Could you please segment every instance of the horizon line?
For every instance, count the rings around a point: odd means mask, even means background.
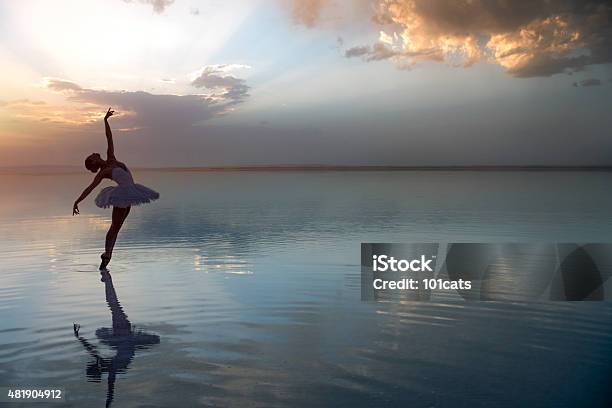
[[[612,171],[612,165],[425,165],[413,166],[391,165],[360,165],[298,164],[294,165],[288,164],[280,165],[238,165],[216,166],[164,166],[154,167],[134,166],[133,170],[140,171],[183,172],[212,172],[235,171]],[[55,174],[73,174],[81,171],[83,167],[75,165],[21,165],[19,166],[0,166],[0,174],[39,174],[45,170],[48,170]]]

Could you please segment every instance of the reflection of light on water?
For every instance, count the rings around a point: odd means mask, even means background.
[[[248,269],[250,265],[247,261],[239,259],[237,256],[231,255],[224,255],[217,257],[210,257],[198,254],[195,254],[193,262],[195,271],[200,271],[207,273],[214,271],[214,273],[220,272],[220,273],[236,275],[253,275],[252,271]]]
[[[198,254],[196,254],[194,260],[194,270],[197,271],[201,271],[200,262],[200,255]]]
[[[87,222],[89,226],[93,229],[97,231],[107,231],[110,225],[111,221],[111,220],[105,217],[102,217],[92,216],[87,218]]]
[[[55,271],[56,267],[55,262],[57,262],[57,249],[54,243],[49,243],[48,245],[47,252],[49,259],[50,265],[50,269]]]

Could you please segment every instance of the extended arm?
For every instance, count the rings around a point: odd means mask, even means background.
[[[114,151],[114,147],[111,128],[108,122],[108,118],[112,116],[115,113],[109,108],[104,118],[106,138],[107,138],[107,142],[108,146],[107,151],[107,160],[112,161],[116,160],[115,158]]]
[[[79,213],[78,204],[88,196],[94,188],[98,186],[104,177],[103,178],[102,172],[99,172],[94,178],[94,179],[90,185],[84,190],[74,203],[73,208],[73,215],[78,215]]]
[[[74,322],[73,327],[74,335],[81,343],[91,356],[97,359],[101,358],[100,357],[98,352],[96,346],[92,345],[89,341],[82,336],[79,336],[79,333],[80,325],[75,323]]]

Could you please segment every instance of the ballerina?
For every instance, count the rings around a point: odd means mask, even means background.
[[[115,112],[109,108],[104,118],[106,136],[108,144],[107,159],[103,160],[98,152],[88,156],[85,161],[85,167],[96,175],[91,183],[74,202],[73,209],[73,216],[80,214],[78,204],[86,198],[100,183],[105,177],[114,181],[119,185],[102,189],[95,200],[96,205],[101,208],[113,207],[111,225],[106,235],[105,251],[101,256],[100,270],[104,270],[110,261],[118,233],[130,212],[131,206],[144,204],[159,198],[159,193],[142,185],[135,183],[129,170],[126,165],[115,158],[112,134],[108,120]]]

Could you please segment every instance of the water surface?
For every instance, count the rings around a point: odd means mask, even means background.
[[[612,242],[612,175],[602,172],[250,172],[190,173],[135,172],[136,180],[161,192],[162,199],[151,205],[134,208],[120,234],[108,277],[96,271],[111,212],[94,207],[92,197],[82,204],[80,217],[71,217],[71,204],[88,182],[88,175],[35,176],[1,176],[0,229],[0,386],[41,386],[65,388],[68,400],[63,406],[102,406],[107,400],[115,406],[256,406],[261,407],[368,406],[456,407],[523,406],[544,407],[609,406],[612,372],[612,306],[607,302],[552,302],[530,303],[486,302],[360,302],[360,242]],[[81,325],[76,336],[73,323]]]

